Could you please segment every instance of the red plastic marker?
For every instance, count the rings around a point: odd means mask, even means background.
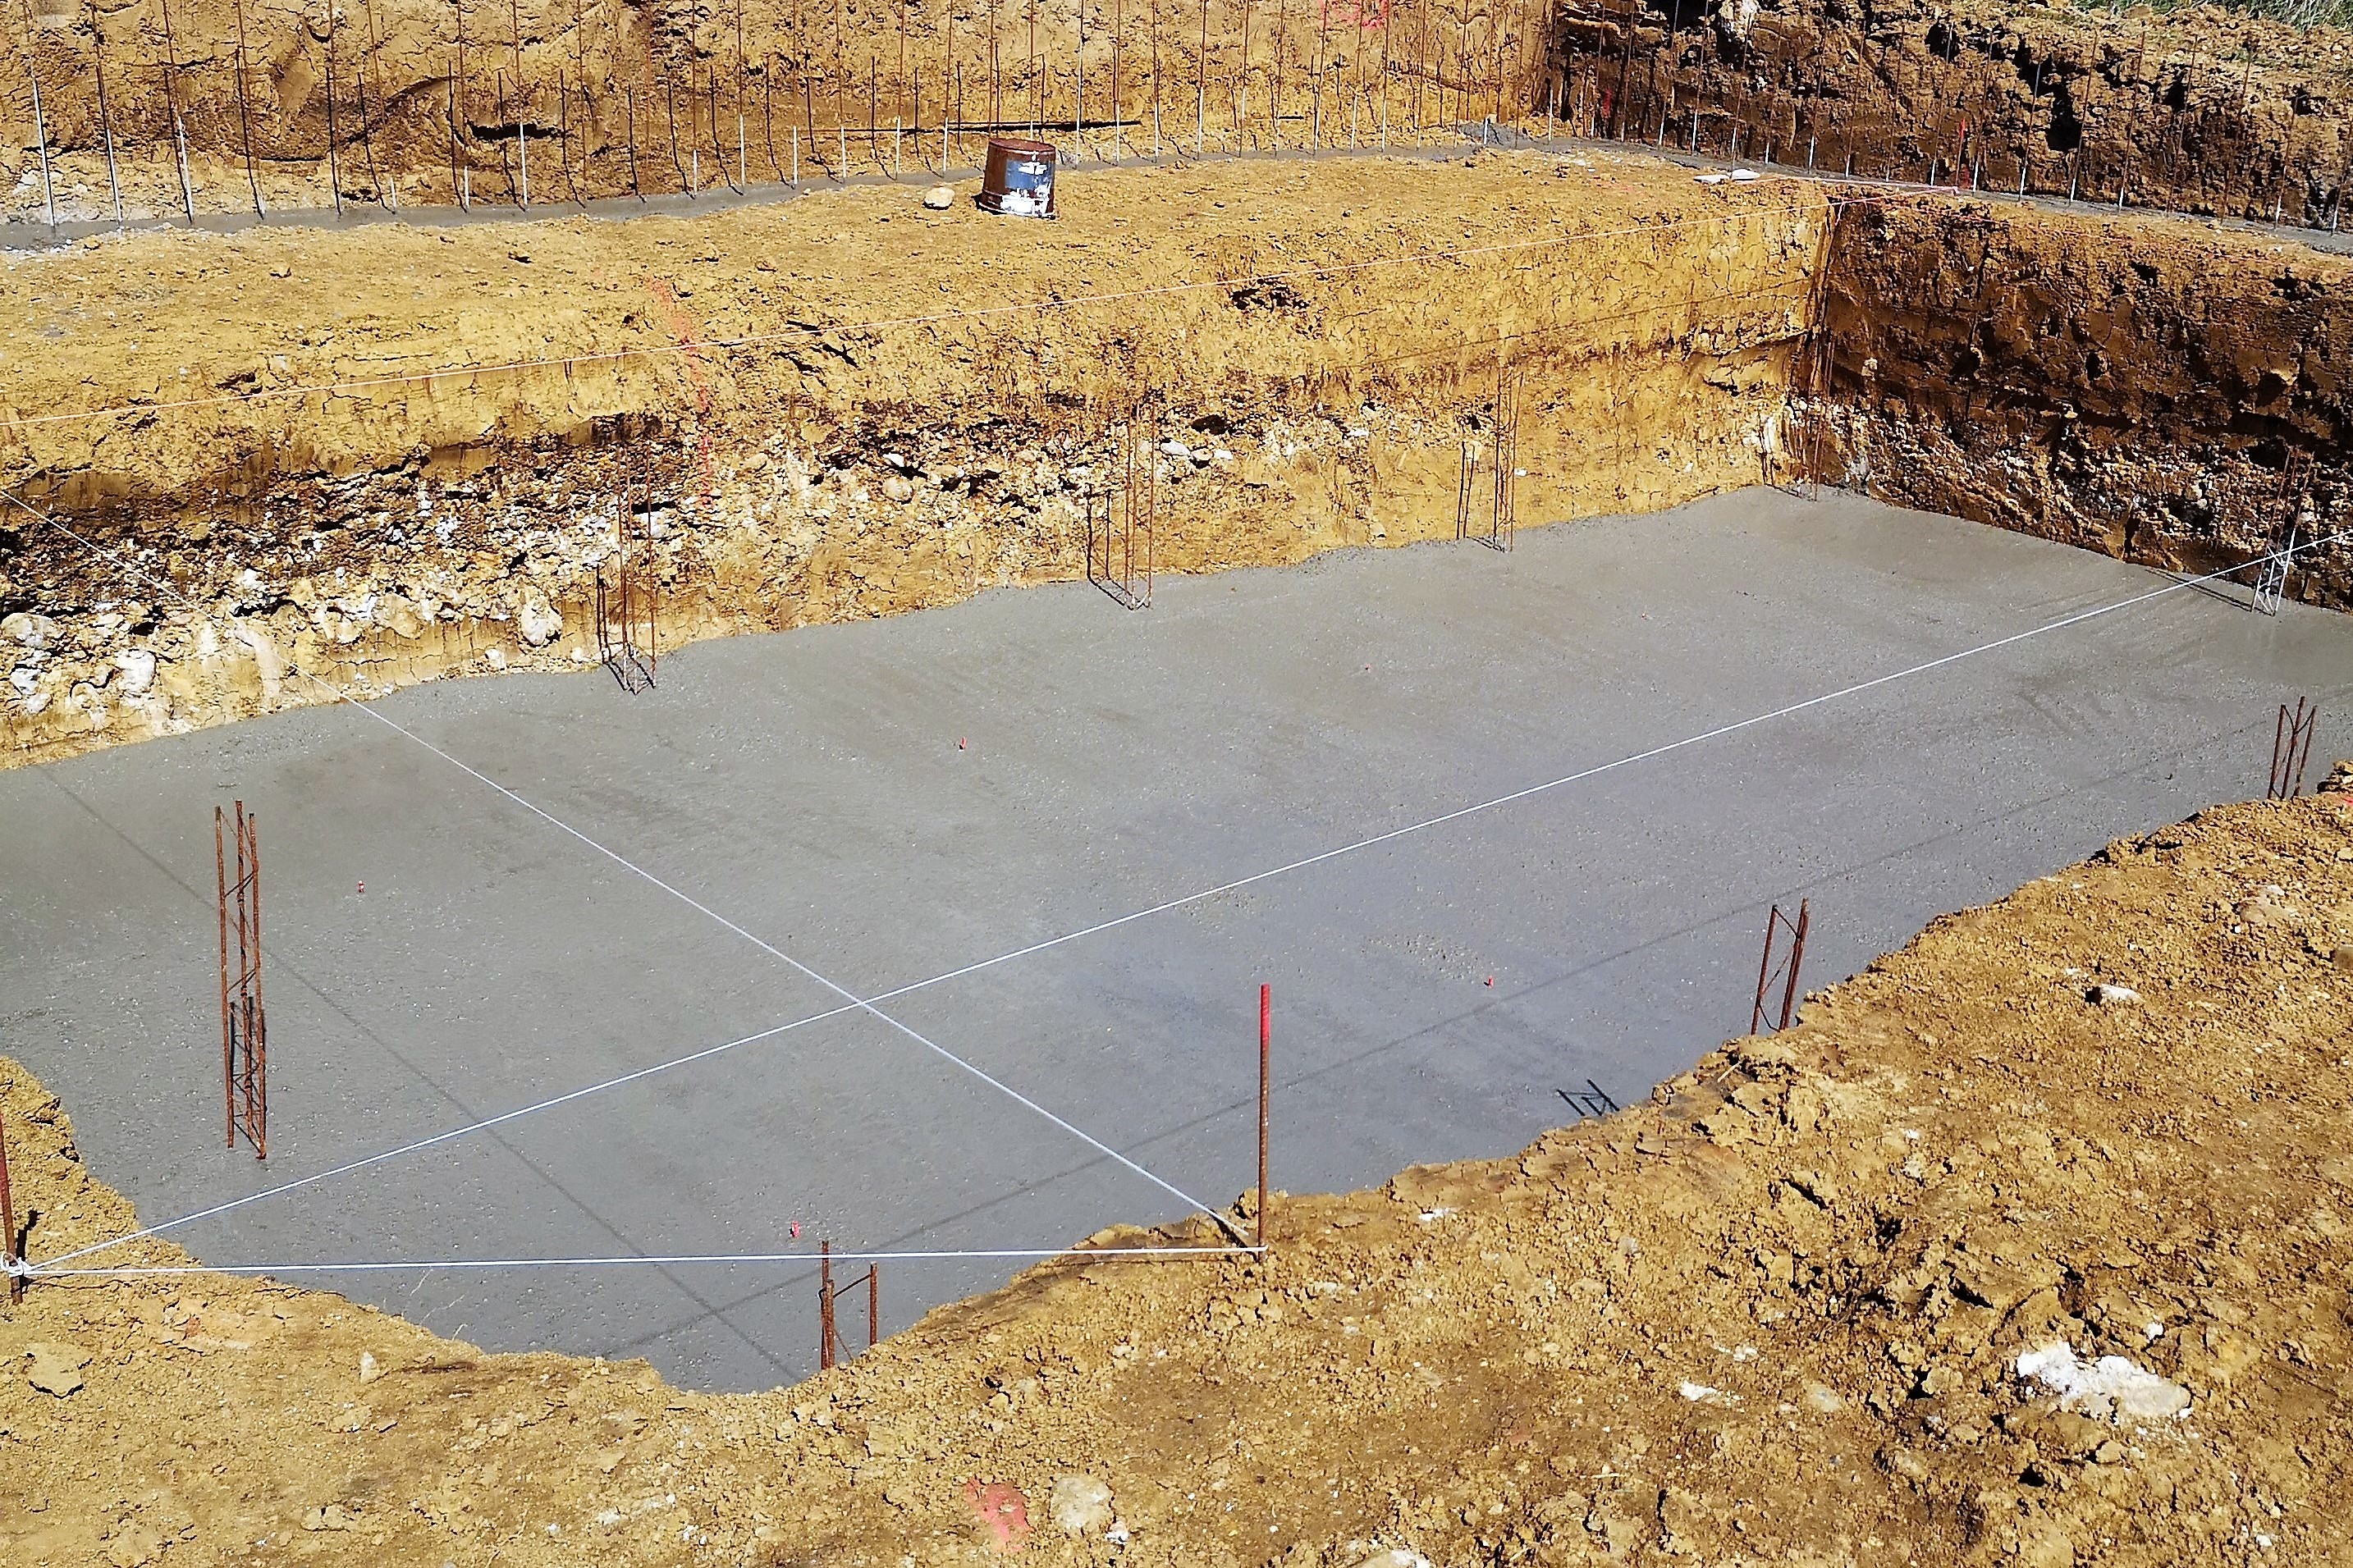
[[[364,882],[362,880],[357,883],[357,890],[363,894],[364,891]]]
[[[958,742],[958,749],[961,751],[966,749],[966,742],[965,739],[960,737]]]
[[[797,1240],[799,1235],[800,1227],[797,1222],[790,1222],[788,1226],[789,1237]]]
[[[1483,984],[1488,987],[1492,987],[1494,983],[1494,978],[1492,974],[1485,977]]]

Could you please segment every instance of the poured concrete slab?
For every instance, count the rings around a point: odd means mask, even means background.
[[[1161,582],[1154,609],[1130,614],[1086,585],[991,594],[946,611],[702,645],[664,658],[659,692],[631,699],[602,674],[459,680],[0,775],[0,1039],[66,1098],[92,1165],[155,1222],[840,1005],[839,994],[382,722],[391,719],[849,992],[869,995],[2163,585],[2167,579],[2084,552],[1861,500],[1755,490],[1662,514],[1525,531],[1510,555],[1470,544],[1329,555],[1303,567]],[[2292,606],[2276,620],[2243,609],[2244,589],[2187,590],[906,994],[884,1008],[935,1047],[861,1013],[844,1014],[182,1228],[176,1239],[223,1265],[783,1251],[1054,1247],[1110,1222],[1174,1218],[1185,1205],[945,1058],[951,1051],[1213,1205],[1245,1187],[1254,1168],[1255,986],[1275,987],[1274,1181],[1302,1191],[1374,1183],[1406,1163],[1508,1152],[1571,1113],[1556,1091],[1594,1082],[1627,1101],[1746,1026],[1766,907],[1812,899],[1811,984],[1847,973],[1945,910],[1994,897],[2126,833],[2262,790],[2278,699],[2315,692],[2326,709],[2316,757],[2352,750],[2353,620]],[[765,1385],[815,1363],[814,1270],[803,1265],[301,1275],[485,1345],[645,1356],[690,1384]],[[268,1165],[222,1147],[210,810],[236,796],[259,813],[267,876],[272,1121]],[[985,1258],[885,1266],[884,1327],[1007,1276],[1018,1263]]]

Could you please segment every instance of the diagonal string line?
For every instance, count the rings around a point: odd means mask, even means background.
[[[26,1279],[125,1279],[215,1274],[280,1276],[409,1271],[482,1271],[545,1268],[586,1269],[646,1267],[799,1265],[830,1261],[836,1264],[969,1260],[1040,1261],[1068,1257],[1079,1259],[1251,1257],[1265,1252],[1260,1245],[1102,1247],[1072,1246],[1053,1248],[916,1249],[690,1255],[629,1255],[284,1263],[244,1262],[230,1264],[147,1265],[99,1268],[64,1268],[12,1261],[4,1273]]]
[[[2285,547],[2197,577],[2179,579],[2152,590],[1850,685],[1459,809],[1354,841],[875,994],[858,1004],[846,1004],[349,1163],[341,1166],[69,1252],[53,1261],[61,1262],[165,1232],[275,1196],[445,1143],[513,1120],[710,1058],[870,1005],[885,1003],[1279,877],[1854,696],[1898,681],[2147,603],[2272,561],[2283,561],[2353,537],[2352,529],[2322,539]]]
[[[370,717],[613,863],[681,902],[844,1000],[843,1011],[864,1012],[1181,1201],[1188,1209],[1216,1217],[1217,1211],[1019,1090],[823,974],[659,876],[401,724],[296,665],[294,671],[356,710]],[[119,552],[95,543],[49,514],[2,490],[8,501],[94,552],[106,555],[180,601],[210,623],[214,619],[168,581],[157,578]]]

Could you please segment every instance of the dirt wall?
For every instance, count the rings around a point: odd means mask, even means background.
[[[135,237],[18,266],[4,281],[21,307],[0,351],[19,371],[0,410],[0,465],[26,503],[0,521],[0,629],[14,661],[0,730],[16,762],[456,672],[596,663],[597,574],[617,579],[625,526],[644,576],[659,584],[660,643],[944,604],[992,585],[1080,576],[1094,539],[1148,504],[1155,570],[1193,571],[1452,534],[1466,483],[1472,527],[1493,526],[1499,350],[1517,440],[1516,510],[1530,521],[1664,506],[1774,474],[1790,360],[1814,313],[1828,205],[1814,189],[1710,187],[1637,161],[1488,158],[1084,175],[1054,226],[923,210],[910,193],[865,189],[684,223],[564,223],[436,233]],[[353,296],[355,282],[383,275],[411,285]]]
[[[2171,569],[2210,572],[2250,558],[2295,528],[2305,542],[2353,530],[2353,260],[2174,223],[2116,221],[1954,200],[1852,206],[1841,216],[1824,295],[1822,334],[1829,360],[1826,477],[1863,486],[1879,498],[1982,521]],[[2341,542],[2302,560],[2289,592],[2309,601],[2353,609],[2353,550]]]
[[[118,190],[131,216],[327,206],[334,189],[353,202],[511,204],[723,189],[732,184],[938,166],[942,125],[957,127],[949,161],[973,167],[988,125],[1054,133],[1071,157],[1173,149],[1366,144],[1485,115],[1514,116],[1533,99],[1543,58],[1542,9],[1531,0],[1222,0],[1198,5],[1173,0],[761,0],[655,5],[640,0],[370,0],[322,9],[275,0],[139,0],[106,5],[42,0],[0,25],[0,169],[10,184],[0,216],[111,217]]]
[[[1566,7],[1558,26],[1556,70],[1567,80],[1571,121],[1604,134],[1688,146],[1879,178],[2033,192],[2135,205],[2334,226],[2344,204],[2353,152],[2353,51],[2339,28],[2299,29],[2211,6],[2097,8],[1886,0],[1643,0]]]

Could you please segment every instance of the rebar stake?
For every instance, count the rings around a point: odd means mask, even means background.
[[[260,874],[256,817],[247,815],[237,800],[232,818],[215,807],[220,996],[227,1146],[233,1150],[241,1132],[253,1146],[257,1159],[267,1159],[267,1060],[266,1019],[263,1008]],[[225,828],[235,842],[233,858],[224,843]]]
[[[1751,1034],[1777,1033],[1788,1027],[1794,1020],[1801,963],[1810,923],[1810,900],[1803,900],[1793,921],[1775,903],[1769,915],[1749,1030]],[[1767,1022],[1768,996],[1774,979],[1785,979],[1778,1017]],[[1786,931],[1788,936],[1788,952],[1779,966],[1775,963],[1774,955],[1780,934]]]
[[[2293,710],[2284,702],[2279,708],[2266,799],[2285,800],[2301,795],[2307,768],[2319,710],[2307,697],[2299,696]]]
[[[1271,984],[1262,983],[1260,988],[1260,1014],[1257,1199],[1255,1208],[1255,1247],[1263,1256],[1266,1244],[1270,1079],[1269,1071],[1271,1036]]]
[[[820,1370],[829,1369],[833,1365],[834,1327],[834,1301],[829,1241],[821,1241],[819,1289]]]
[[[17,1233],[9,1177],[5,1117],[0,1115],[0,1266],[5,1266],[8,1278],[7,1294],[11,1302],[22,1298],[24,1286]]]

